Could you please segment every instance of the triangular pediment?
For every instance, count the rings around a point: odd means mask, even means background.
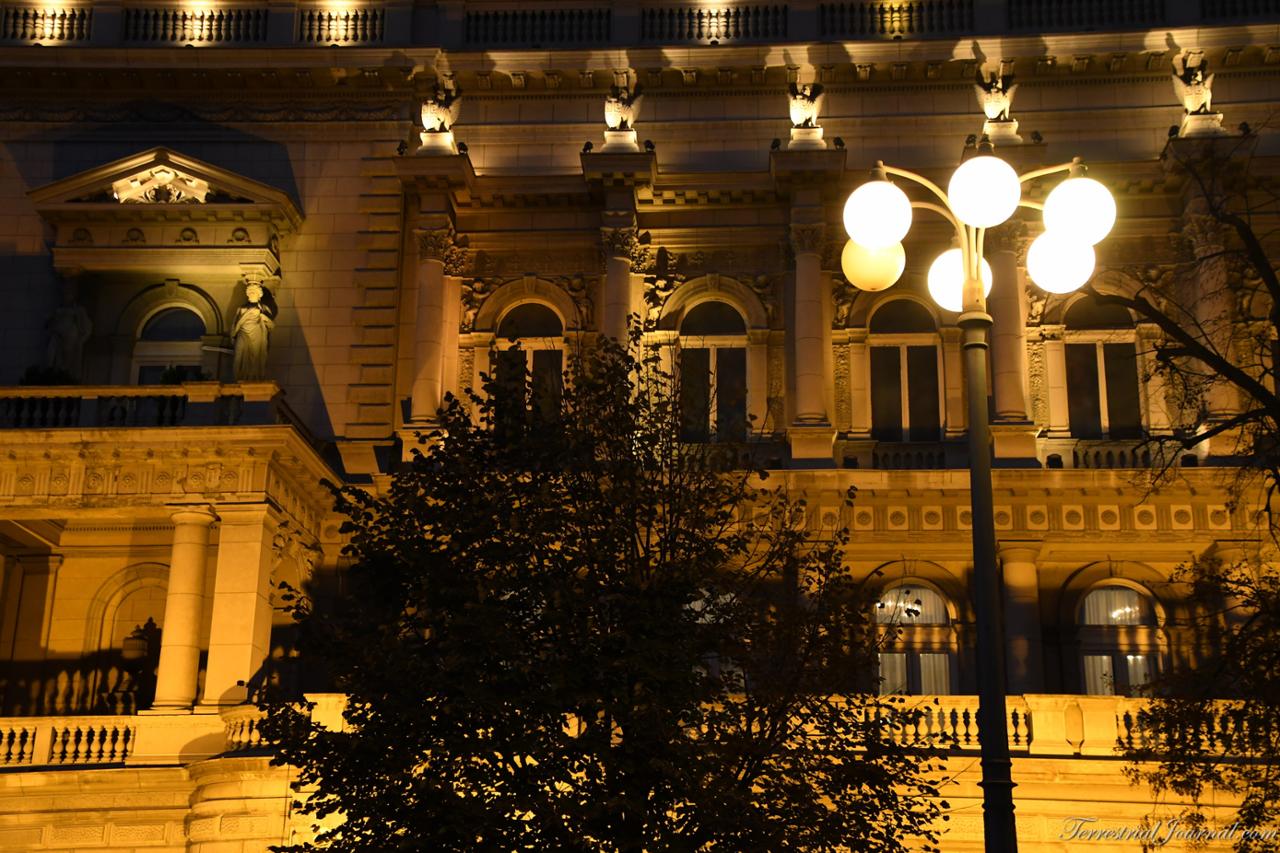
[[[127,215],[166,211],[195,216],[198,208],[238,208],[237,212],[275,221],[286,230],[293,230],[301,221],[301,214],[288,194],[274,187],[166,148],[157,147],[86,171],[36,189],[29,194],[37,207],[48,218],[63,219],[92,211]]]

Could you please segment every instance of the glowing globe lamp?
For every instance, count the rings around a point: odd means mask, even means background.
[[[858,187],[848,198],[843,208],[843,222],[849,237],[857,243],[869,249],[879,249],[888,247],[901,242],[912,225],[912,210],[909,199],[900,188],[886,180],[872,180]]]
[[[1092,275],[1095,267],[1095,253],[1093,247],[1069,234],[1060,232],[1046,231],[1032,242],[1027,255],[1027,274],[1037,286],[1048,293],[1061,294],[1073,292],[1086,283]]]
[[[963,292],[965,278],[961,248],[953,248],[939,255],[931,265],[927,274],[927,285],[930,295],[939,306],[948,311],[959,312],[963,310]],[[985,295],[990,295],[993,278],[991,268],[984,258],[980,262],[980,275]]]
[[[1095,245],[1108,235],[1115,222],[1117,213],[1115,201],[1109,191],[1098,181],[1085,177],[1073,177],[1062,182],[1050,192],[1045,201],[1044,210],[1044,221],[1047,230],[1089,245]]]
[[[841,267],[845,277],[853,286],[864,291],[875,292],[886,289],[894,284],[901,276],[905,268],[906,257],[902,243],[896,243],[880,249],[870,249],[850,239],[842,250]]]
[[[948,194],[952,210],[962,222],[973,227],[988,228],[1001,224],[1014,213],[1021,197],[1021,185],[1016,172],[1009,164],[994,155],[985,154],[972,157],[960,165],[953,174],[948,185]]]

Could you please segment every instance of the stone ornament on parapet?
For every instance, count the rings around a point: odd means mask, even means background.
[[[818,83],[803,85],[793,82],[789,86],[789,113],[792,124],[788,149],[826,149],[826,144],[823,138],[823,128],[817,123],[824,99],[824,87]]]
[[[1173,60],[1171,81],[1176,95],[1184,108],[1184,114],[1176,136],[1183,138],[1226,135],[1222,126],[1223,114],[1212,110],[1212,87],[1215,74],[1208,73],[1209,65],[1201,50],[1188,50],[1176,54]]]
[[[1004,63],[997,61],[1000,70],[984,74],[982,69],[977,70],[976,75],[975,90],[979,105],[986,117],[981,133],[995,145],[1021,144],[1022,140],[1018,133],[1018,122],[1010,116],[1012,101],[1018,86],[1012,73],[1004,74]]]
[[[421,107],[421,121],[423,129],[419,135],[421,143],[418,153],[424,155],[455,155],[459,153],[451,130],[459,116],[462,104],[462,93],[451,78],[444,78],[443,82],[437,82],[432,93]]]

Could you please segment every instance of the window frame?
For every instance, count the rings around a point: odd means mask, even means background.
[[[945,431],[946,417],[946,388],[944,380],[944,357],[941,335],[937,330],[933,332],[869,332],[867,337],[868,403],[871,407],[868,416],[873,436],[877,433],[874,405],[876,374],[871,370],[872,350],[878,347],[898,349],[901,434],[898,443],[912,443],[910,417],[910,389],[908,352],[910,347],[932,346],[935,354],[934,364],[937,395],[938,432],[936,437],[923,441],[940,441]],[[893,441],[890,439],[877,439],[883,441]]]
[[[132,384],[139,385],[143,368],[151,367],[193,367],[204,374],[205,368],[205,353],[210,349],[204,342],[209,333],[204,316],[192,306],[180,303],[169,303],[156,308],[145,315],[136,329],[131,356],[129,377]],[[161,315],[171,311],[183,311],[191,313],[199,320],[204,332],[197,340],[144,340],[142,336],[148,325]]]
[[[1143,696],[1145,685],[1131,683],[1128,658],[1132,656],[1146,656],[1150,680],[1156,678],[1165,668],[1164,618],[1157,599],[1150,591],[1132,584],[1116,582],[1112,580],[1089,587],[1080,597],[1075,610],[1081,695]],[[1150,615],[1150,622],[1142,624],[1085,624],[1084,617],[1087,599],[1093,594],[1110,589],[1122,589],[1130,591],[1143,598]],[[1111,693],[1091,693],[1086,660],[1091,657],[1109,659],[1111,671]]]
[[[883,676],[883,656],[888,655],[905,655],[906,690],[899,695],[955,695],[958,672],[958,654],[955,630],[955,615],[950,598],[931,584],[916,579],[895,583],[882,589],[877,597],[873,617],[878,644],[877,692],[881,695],[892,695],[885,687]],[[923,590],[938,597],[947,621],[940,623],[914,624],[883,622],[879,620],[880,604],[898,590]],[[923,677],[922,655],[944,654],[947,659],[945,693],[923,693]]]

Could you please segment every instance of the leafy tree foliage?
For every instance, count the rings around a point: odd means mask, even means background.
[[[807,506],[743,465],[740,446],[681,443],[678,398],[653,358],[640,362],[608,342],[574,361],[566,388],[500,385],[442,411],[442,428],[380,497],[352,487],[336,493],[351,539],[351,589],[336,613],[322,614],[301,598],[294,603],[305,655],[323,661],[348,700],[342,732],[317,727],[301,706],[269,702],[263,731],[277,746],[276,761],[297,766],[302,811],[328,823],[302,850],[858,850],[934,849],[941,814],[932,754],[898,745],[914,711],[874,694],[876,664],[870,602],[842,564],[843,530],[815,531]]]
[[[1280,851],[1276,838],[1252,833],[1275,829],[1280,815],[1280,574],[1273,563],[1277,528],[1272,502],[1280,483],[1280,385],[1277,381],[1280,328],[1280,278],[1272,261],[1275,224],[1280,202],[1273,177],[1259,173],[1252,157],[1257,137],[1246,129],[1242,137],[1172,141],[1165,155],[1171,181],[1183,191],[1183,261],[1172,266],[1122,270],[1098,277],[1090,288],[1100,302],[1123,306],[1157,330],[1152,377],[1164,384],[1171,430],[1151,438],[1170,465],[1210,441],[1212,459],[1227,465],[1223,477],[1240,515],[1259,519],[1257,533],[1262,549],[1242,556],[1211,554],[1191,562],[1177,577],[1189,592],[1183,628],[1199,653],[1179,661],[1151,687],[1156,697],[1138,719],[1139,739],[1128,748],[1130,779],[1149,785],[1159,797],[1173,793],[1194,803],[1179,816],[1189,825],[1208,825],[1203,805],[1229,793],[1242,801],[1234,841],[1239,851]]]

